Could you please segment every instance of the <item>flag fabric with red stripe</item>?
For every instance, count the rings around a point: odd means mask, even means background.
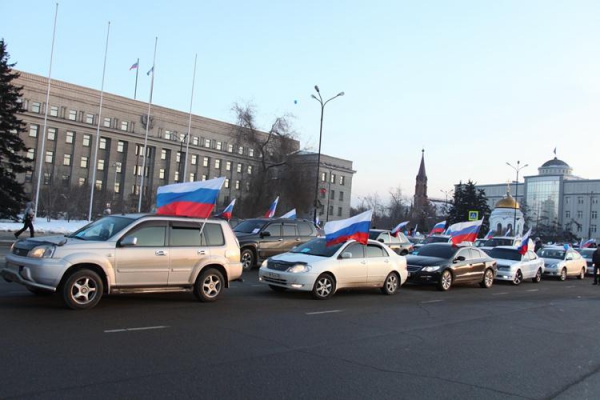
[[[451,225],[446,232],[451,236],[451,242],[455,245],[465,241],[474,242],[477,238],[478,233],[483,221],[483,219],[475,221],[463,222]]]
[[[135,62],[130,68],[129,70],[136,69],[138,68],[139,64],[139,62]]]
[[[582,248],[591,248],[596,242],[596,240],[594,239],[589,239],[580,246]]]
[[[518,248],[519,253],[522,255],[526,254],[527,250],[528,252],[528,245],[529,239],[531,235],[532,231],[530,228],[529,231],[525,234],[521,240],[521,243],[519,247]]]
[[[224,176],[206,181],[178,183],[159,187],[157,191],[157,214],[184,216],[202,218],[207,218],[213,210],[221,188],[225,180]]]
[[[220,213],[215,216],[218,217],[228,220],[226,221],[229,221],[232,217],[232,213],[234,205],[235,205],[236,199],[233,199],[229,205]]]
[[[400,223],[396,226],[396,227],[392,229],[390,233],[394,236],[397,237],[402,228],[408,224],[409,222],[410,221],[405,221]]]
[[[327,222],[324,228],[326,239],[326,245],[330,246],[345,242],[348,240],[353,239],[362,244],[367,244],[369,235],[369,232],[373,210],[369,210],[353,217],[343,220],[333,221]]]
[[[435,234],[441,234],[444,232],[446,224],[446,222],[445,220],[435,224],[433,228],[431,229],[430,234],[430,235]]]
[[[268,218],[272,218],[274,217],[278,202],[279,198],[279,196],[278,196],[271,205],[268,211],[266,212],[265,217]]]

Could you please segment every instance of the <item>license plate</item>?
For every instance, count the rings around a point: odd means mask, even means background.
[[[269,272],[268,271],[267,276],[271,278],[278,279],[280,278],[280,274],[276,273]]]

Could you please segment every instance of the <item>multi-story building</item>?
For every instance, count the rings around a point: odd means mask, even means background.
[[[234,198],[241,198],[251,190],[250,181],[259,166],[259,158],[256,150],[238,139],[235,125],[194,115],[187,113],[155,105],[151,106],[150,117],[148,121],[148,103],[142,102],[104,92],[100,111],[100,91],[52,79],[48,105],[46,101],[48,78],[19,71],[20,75],[15,84],[23,87],[22,98],[25,111],[21,118],[27,126],[22,137],[28,149],[27,157],[33,161],[34,171],[18,178],[23,180],[26,192],[34,194],[38,180],[41,185],[94,185],[97,192],[107,191],[114,192],[115,202],[123,205],[123,211],[135,211],[141,186],[144,199],[150,200],[159,186],[183,181],[198,181],[219,177],[226,177],[218,205],[224,205]],[[340,214],[348,215],[352,179],[346,178],[347,198],[347,209]],[[293,149],[299,150],[299,141],[293,141]],[[47,127],[44,135],[43,126]]]

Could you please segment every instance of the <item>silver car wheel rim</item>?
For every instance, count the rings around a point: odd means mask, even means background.
[[[561,271],[561,277],[560,275],[561,280],[565,280],[566,278],[566,270],[564,269],[562,270]]]
[[[320,297],[324,297],[328,296],[331,292],[332,286],[332,284],[329,279],[325,278],[322,278],[317,281],[317,288],[316,292]]]
[[[242,256],[242,260],[241,260],[243,268],[246,269],[250,268],[252,256],[248,253],[244,253]]]
[[[394,275],[389,276],[386,283],[387,290],[390,292],[394,292],[396,291],[398,286],[398,282],[396,276]]]
[[[521,278],[519,272],[517,272],[514,279],[513,278],[513,283],[518,285],[519,284],[521,283]]]
[[[96,282],[88,277],[83,277],[75,281],[71,289],[71,297],[76,303],[81,305],[85,305],[93,301],[97,293],[97,289]]]
[[[214,298],[220,293],[221,289],[221,281],[217,276],[213,275],[208,275],[205,279],[203,283],[203,290],[206,296],[210,298]]]
[[[490,287],[492,285],[493,281],[493,273],[489,270],[487,270],[485,274],[485,283],[487,287]]]
[[[444,289],[448,289],[450,287],[451,281],[451,277],[450,273],[444,273],[442,276],[442,286]]]
[[[538,283],[541,279],[541,272],[539,269],[536,274],[536,281],[538,281]]]

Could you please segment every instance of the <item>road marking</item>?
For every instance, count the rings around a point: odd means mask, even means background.
[[[527,292],[536,292],[540,290],[538,289],[531,289],[527,290]]]
[[[264,285],[262,284],[253,284],[252,287],[264,287]]]
[[[439,302],[443,302],[445,300],[431,300],[429,301],[422,301],[421,304],[435,303]]]
[[[165,329],[169,327],[167,326],[151,326],[149,327],[140,327],[128,328],[109,330],[105,330],[104,333],[116,333],[132,331],[155,330],[153,329]]]
[[[499,292],[501,293],[497,293],[491,294],[495,296],[500,295],[505,295],[509,293],[507,292]]]
[[[566,288],[574,288],[577,286],[566,286]]]
[[[327,310],[329,311],[314,312],[304,313],[307,315],[317,315],[321,314],[336,313],[342,312],[342,310]]]

